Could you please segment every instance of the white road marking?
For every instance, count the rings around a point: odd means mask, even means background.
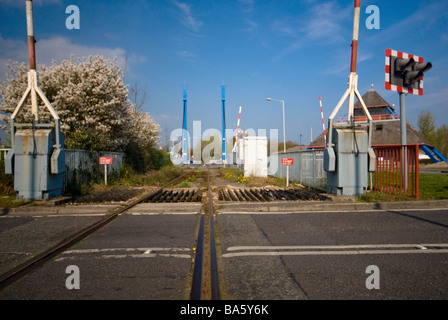
[[[65,251],[64,254],[72,254],[93,253],[106,252],[117,251],[140,251],[143,253],[147,252],[148,250],[153,251],[189,251],[192,249],[190,248],[171,248],[153,247],[149,247],[147,248],[113,248],[93,249],[89,249],[71,250]]]
[[[71,250],[64,252],[62,256],[55,260],[57,261],[86,259],[86,255],[93,255],[93,259],[112,259],[135,258],[147,258],[164,257],[181,258],[190,259],[192,248],[169,248],[153,247],[151,248],[114,248],[92,249]]]
[[[339,210],[306,210],[284,211],[226,211],[222,211],[218,210],[218,214],[222,215],[227,214],[255,215],[260,215],[273,214],[277,215],[286,214],[314,213],[342,213],[347,212],[351,213],[372,212],[385,212],[396,211],[400,212],[431,211],[447,211],[448,209],[444,207],[434,208],[414,209],[410,208],[406,209],[376,209],[372,208],[368,209],[355,209],[351,210],[347,209]]]
[[[103,216],[107,215],[105,213],[91,214],[85,214],[79,213],[81,214],[57,214],[37,215],[21,215],[15,214],[4,216],[0,216],[0,218],[57,218],[62,217],[60,218],[71,217],[96,217]]]
[[[430,253],[448,253],[448,249],[429,249],[427,250],[366,250],[344,251],[302,251],[296,252],[292,251],[280,252],[282,251],[270,252],[243,252],[229,253],[223,254],[223,257],[227,257],[256,256],[288,256],[294,255],[298,256],[311,255],[368,255],[391,254],[407,254]]]
[[[345,245],[319,245],[285,246],[242,246],[228,247],[227,251],[255,250],[296,250],[319,249],[354,249],[358,248],[362,249],[367,248],[415,248],[422,249],[422,247],[444,247],[448,248],[448,244],[440,243],[435,244],[367,244]]]
[[[230,247],[227,249],[228,253],[223,254],[223,257],[261,256],[278,256],[295,255],[299,256],[310,255],[347,255],[402,254],[435,253],[448,253],[448,244],[440,243],[435,244],[371,244],[349,245],[330,245],[290,246],[244,246]]]
[[[119,215],[131,215],[135,216],[146,215],[195,215],[200,213],[198,212],[190,211],[192,212],[126,212]]]

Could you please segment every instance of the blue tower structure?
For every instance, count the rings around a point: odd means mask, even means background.
[[[188,153],[187,132],[187,89],[185,85],[184,84],[183,91],[183,125],[182,123],[183,145],[182,150],[183,162],[186,163],[188,162]]]
[[[225,86],[223,85],[221,89],[222,93],[222,160],[225,165],[226,162],[226,138],[225,133],[226,129],[225,114]]]

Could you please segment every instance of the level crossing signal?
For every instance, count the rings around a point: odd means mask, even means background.
[[[423,95],[423,74],[432,68],[432,64],[428,62],[425,63],[423,58],[418,56],[390,49],[386,49],[386,72],[385,79],[386,89],[388,90],[412,94],[419,95]]]

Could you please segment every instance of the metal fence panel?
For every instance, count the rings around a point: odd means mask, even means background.
[[[418,157],[419,153],[419,145],[409,145],[405,146],[397,145],[387,145],[383,146],[373,146],[376,156],[376,170],[373,175],[373,190],[381,191],[390,194],[402,194],[417,198],[419,198],[419,161]]]
[[[306,186],[321,190],[326,191],[327,187],[327,175],[323,165],[323,157],[324,153],[323,150],[308,150],[304,151],[289,152],[270,155],[270,162],[269,175],[281,178],[286,178],[286,174],[287,170],[285,165],[281,165],[281,158],[294,158],[294,164],[290,166],[289,173],[289,180],[292,181],[298,182]]]
[[[92,177],[97,173],[100,178],[104,173],[104,168],[99,163],[99,157],[112,157],[113,161],[112,165],[108,165],[107,169],[109,174],[113,172],[118,172],[123,163],[125,154],[118,152],[104,152],[92,153],[84,150],[70,149],[64,149],[65,155],[65,161],[66,169],[64,175],[64,189],[66,188],[69,182],[75,182],[78,184],[83,184],[89,182]],[[0,160],[4,160],[7,152],[10,148],[0,148]]]
[[[105,171],[99,163],[99,157],[112,157],[113,161],[112,165],[108,165],[108,174],[114,171],[118,171],[124,159],[124,153],[114,152],[107,152],[93,153],[83,150],[69,149],[65,149],[66,169],[64,179],[64,186],[65,188],[70,181],[74,181],[79,184],[87,183],[95,173],[101,174]]]

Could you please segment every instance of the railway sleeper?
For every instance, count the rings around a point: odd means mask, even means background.
[[[247,201],[245,196],[244,195],[241,191],[242,190],[237,189],[239,190],[235,190],[234,189],[235,193],[240,201]]]
[[[161,191],[157,193],[154,197],[153,196],[151,200],[150,198],[150,202],[158,202],[159,200],[159,199],[163,198],[164,195],[166,191],[162,190]]]
[[[155,201],[158,202],[165,202],[169,196],[171,192],[166,190],[161,194],[161,196]]]
[[[265,201],[261,195],[258,191],[259,190],[249,189],[248,192],[254,196],[252,197],[255,197],[256,198],[258,202],[263,202]]]
[[[278,199],[277,198],[275,194],[274,194],[272,190],[266,189],[268,190],[264,189],[263,192],[263,194],[268,198],[272,200],[270,201],[274,201]]]
[[[190,193],[190,192],[188,189],[185,193],[184,191],[182,195],[178,200],[180,202],[185,202],[186,198],[189,197]]]
[[[154,199],[154,198],[162,193],[162,189],[160,189],[155,192],[151,194],[147,197],[145,201],[148,202],[152,202],[150,201]]]
[[[263,200],[263,201],[267,201],[268,202],[273,201],[273,198],[271,197],[270,196],[266,191],[267,190],[262,189],[257,191],[259,191],[259,193],[258,193]]]
[[[242,188],[242,192],[247,200],[248,201],[254,202],[257,201],[256,198],[253,197],[248,191],[249,190],[243,189]]]
[[[147,198],[147,202],[157,203],[170,202],[172,203],[177,202],[200,202],[202,198],[202,192],[198,189],[193,190],[167,190],[159,191],[152,195]]]
[[[328,196],[322,195],[318,192],[310,190],[279,189],[252,188],[246,189],[235,189],[225,188],[218,191],[218,197],[220,201],[225,201],[262,202],[277,201],[281,200],[285,201],[306,200],[328,200]]]
[[[235,194],[232,190],[228,190],[229,197],[231,198],[231,201],[239,201],[239,200]]]

